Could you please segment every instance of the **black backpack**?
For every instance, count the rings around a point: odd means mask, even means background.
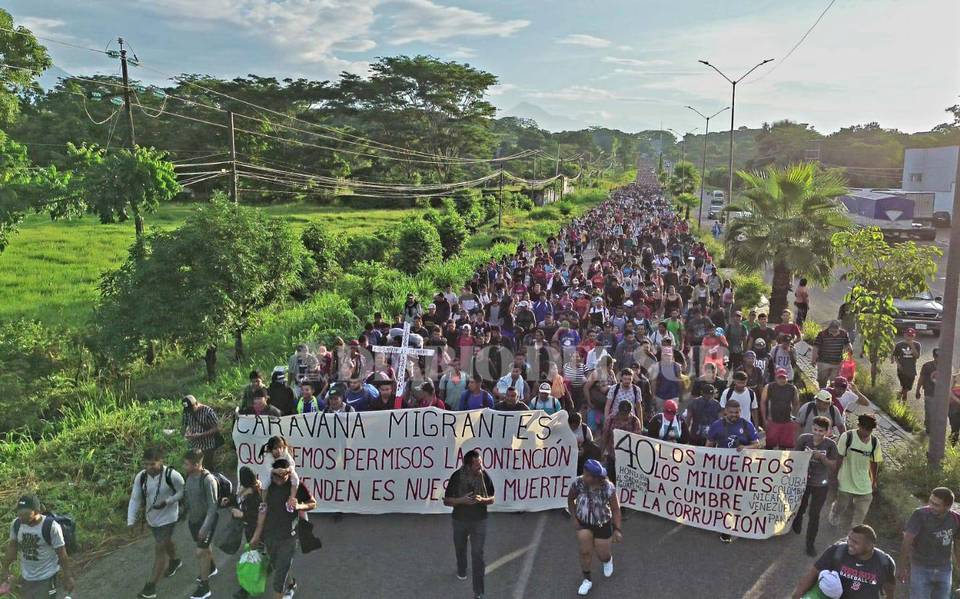
[[[845,431],[844,449],[846,454],[851,449],[853,438],[855,431]],[[877,437],[871,434],[871,448],[869,456],[871,461],[875,461],[876,452],[878,445],[878,441]],[[864,452],[854,449],[852,450],[867,456]]]
[[[44,518],[41,527],[41,533],[44,540],[47,544],[52,546],[52,526],[54,522],[60,525],[68,554],[75,554],[77,549],[76,534],[76,523],[70,516],[59,515],[52,512],[43,513]],[[19,534],[21,523],[18,517],[13,524],[13,533],[15,537]]]
[[[176,494],[176,490],[172,481],[172,473],[173,469],[164,465],[163,470],[164,480],[167,486],[172,493]],[[139,479],[142,496],[144,498],[144,502],[146,505],[146,489],[147,481],[146,470],[141,470],[138,475]]]
[[[225,498],[232,497],[234,492],[233,484],[223,473],[217,472],[207,472],[214,480],[216,487],[216,496],[218,504]]]

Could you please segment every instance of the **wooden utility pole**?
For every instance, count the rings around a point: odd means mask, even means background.
[[[235,204],[238,203],[238,184],[237,161],[235,138],[234,119],[234,113],[228,110],[228,122],[229,144],[231,167],[231,198]]]
[[[503,192],[504,174],[502,162],[500,162],[499,165],[500,169],[499,174],[499,198],[498,221],[497,229],[501,229],[502,225],[503,201]]]
[[[135,132],[130,91],[128,71],[127,52],[124,46],[124,42],[123,38],[118,38],[122,75],[124,103],[128,121],[131,149],[135,149],[136,144],[135,137]]]
[[[938,360],[936,366],[937,377],[930,421],[930,434],[928,452],[928,460],[931,466],[939,468],[945,455],[946,435],[956,342],[958,299],[960,292],[960,228],[955,220],[960,217],[960,155],[958,155],[956,170],[957,177],[954,189],[952,224],[950,231],[946,269],[942,319],[940,336]]]

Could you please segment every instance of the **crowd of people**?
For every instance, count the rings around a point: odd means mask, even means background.
[[[872,583],[846,563],[882,553],[872,547],[876,535],[865,523],[883,456],[869,402],[841,369],[852,342],[838,320],[830,323],[812,345],[821,391],[803,404],[795,345],[802,335],[791,310],[783,310],[774,326],[766,312],[738,304],[735,286],[660,193],[654,179],[647,177],[613,192],[607,201],[571,223],[544,244],[518,246],[517,253],[484,263],[459,289],[449,285],[424,302],[411,293],[399,313],[388,319],[378,313],[354,339],[337,338],[331,346],[301,343],[285,364],[275,366],[268,376],[256,369],[240,394],[237,415],[283,415],[425,408],[565,411],[580,448],[577,479],[569,490],[569,513],[578,538],[583,575],[578,594],[586,595],[594,584],[589,567],[596,554],[607,577],[613,574],[611,543],[621,540],[613,431],[623,430],[673,442],[720,448],[770,448],[812,452],[807,485],[793,529],[799,535],[806,521],[806,553],[819,557],[804,590],[815,584],[821,570],[837,571],[844,592],[858,585],[886,586],[893,572],[893,562],[878,558],[878,575]],[[236,493],[217,468],[217,452],[225,443],[223,421],[213,409],[189,395],[183,399],[183,431],[190,450],[183,462],[184,477],[150,449],[133,483],[128,518],[132,527],[142,516],[156,540],[154,568],[139,597],[153,599],[163,577],[174,576],[182,564],[171,537],[182,510],[186,513],[199,567],[194,599],[211,597],[209,578],[217,573],[209,550],[221,518],[242,521],[245,538],[270,554],[274,599],[292,597],[297,584],[289,573],[297,537],[309,529],[305,514],[317,504],[300,480],[282,439],[272,440],[271,480],[259,482],[250,470],[241,469]],[[469,543],[474,596],[482,597],[486,508],[496,499],[478,454],[468,452],[447,486],[444,504],[453,508],[457,576],[467,578]],[[35,498],[25,497],[10,552],[20,550],[23,563],[40,560],[50,567],[22,569],[24,581],[49,589],[58,571],[49,552],[26,551],[25,535],[37,525]],[[850,523],[848,541],[820,553],[815,546],[820,516],[832,485],[837,489],[828,517],[832,524]],[[917,544],[912,576],[938,577],[922,568],[934,568],[933,549]],[[804,280],[795,294],[799,321],[810,306]],[[903,365],[920,349],[912,345],[894,352]],[[920,517],[910,534],[921,535],[928,518]],[[945,494],[935,491],[938,505],[949,505]],[[408,347],[424,351],[400,360]],[[851,591],[843,597],[879,596]],[[849,415],[856,416],[856,427],[848,430]],[[66,582],[66,555],[59,555]]]

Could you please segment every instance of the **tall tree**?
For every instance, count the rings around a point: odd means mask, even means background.
[[[770,167],[764,171],[737,173],[745,185],[739,197],[726,208],[727,212],[747,212],[750,216],[734,219],[725,232],[726,257],[736,266],[752,270],[771,267],[773,273],[770,303],[770,319],[777,322],[786,304],[793,276],[806,276],[821,284],[829,283],[835,261],[835,255],[831,241],[833,234],[847,229],[851,226],[844,207],[836,198],[846,192],[844,182],[835,175],[818,171],[814,164],[804,163],[786,167]]]
[[[236,205],[219,195],[208,204],[197,209],[179,229],[150,234],[142,254],[135,246],[125,264],[103,278],[97,318],[105,344],[120,356],[141,353],[150,339],[178,344],[191,354],[204,357],[208,378],[215,376],[219,345],[227,338],[233,339],[237,359],[242,359],[245,351],[243,335],[258,320],[265,309],[278,304],[300,285],[305,249],[291,227],[280,219],[266,217],[261,211]]]
[[[16,26],[10,13],[0,8],[0,80],[4,80],[4,85],[0,87],[0,127],[12,123],[19,111],[21,100],[38,94],[40,90],[37,78],[53,64],[46,50],[26,27]]]

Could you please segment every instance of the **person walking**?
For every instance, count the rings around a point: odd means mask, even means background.
[[[804,514],[809,513],[806,538],[806,554],[812,557],[816,557],[815,541],[818,531],[821,511],[827,497],[830,478],[838,461],[839,455],[836,443],[827,436],[832,427],[830,419],[823,416],[816,416],[813,420],[811,433],[806,433],[799,436],[793,449],[797,451],[811,452],[807,476],[807,482],[801,504],[792,524],[793,533],[801,534]]]
[[[60,580],[68,594],[74,591],[74,582],[62,527],[55,519],[42,513],[39,499],[34,495],[22,495],[16,505],[16,518],[11,522],[7,547],[0,563],[0,583],[10,582],[10,567],[19,553],[20,583],[17,595],[20,599],[55,599],[58,595],[57,584]]]
[[[839,525],[841,517],[852,508],[851,519],[851,526],[855,527],[862,524],[872,502],[873,493],[877,486],[877,476],[879,464],[883,462],[882,449],[878,439],[873,433],[877,424],[876,417],[872,414],[863,414],[858,417],[857,429],[845,432],[837,442],[840,459],[838,470],[838,492],[829,515],[829,521],[834,526]]]
[[[900,386],[899,396],[900,401],[905,403],[909,392],[913,387],[917,374],[917,364],[922,352],[921,344],[916,341],[916,330],[909,327],[905,332],[905,339],[895,344],[890,359],[891,364],[895,364],[897,376]]]
[[[915,509],[904,528],[900,555],[901,565],[899,579],[902,584],[909,584],[909,595],[911,599],[950,599],[952,583],[952,564],[955,559],[960,564],[960,545],[954,542],[960,530],[960,515],[951,509],[955,500],[953,491],[945,487],[939,487],[932,490],[926,506]]]
[[[850,337],[845,329],[841,328],[839,320],[834,320],[829,323],[828,328],[818,333],[813,343],[811,361],[817,366],[817,381],[821,388],[826,387],[829,381],[840,374],[840,369],[844,354],[853,351]]]
[[[816,582],[822,570],[833,571],[839,574],[842,590],[841,599],[880,599],[882,591],[884,599],[894,599],[896,588],[896,565],[893,559],[885,552],[876,547],[877,536],[873,528],[866,525],[859,525],[851,528],[846,540],[837,543],[828,548],[801,579],[796,586],[791,599],[801,599]]]
[[[316,509],[317,502],[300,480],[294,490],[291,475],[293,470],[291,462],[285,458],[279,458],[272,463],[270,485],[264,494],[263,503],[260,507],[256,529],[250,542],[251,546],[256,546],[262,541],[273,569],[271,585],[274,599],[292,599],[296,587],[296,581],[289,576],[298,538],[298,513]],[[296,504],[291,506],[288,501],[292,495],[296,498]]]
[[[729,399],[724,407],[723,416],[711,425],[708,430],[706,446],[735,449],[740,452],[744,449],[755,449],[760,448],[760,441],[755,427],[751,422],[741,417],[741,405],[737,399]],[[733,539],[731,535],[721,532],[720,537],[722,542],[727,544],[731,543]]]
[[[457,566],[457,578],[465,581],[467,577],[467,544],[470,544],[472,580],[473,591],[475,599],[481,599],[484,595],[484,575],[485,571],[484,550],[487,528],[487,508],[494,503],[494,485],[483,466],[479,451],[474,448],[463,455],[463,465],[452,474],[448,481],[443,501],[444,505],[453,508],[452,516],[454,543]]]
[[[245,539],[249,543],[254,537],[259,520],[262,490],[262,485],[251,468],[247,466],[243,466],[239,469],[238,476],[239,489],[235,496],[231,497],[228,506],[231,517],[241,522]],[[242,587],[234,595],[234,599],[249,599],[249,593]]]
[[[192,395],[185,395],[182,401],[183,409],[183,422],[184,436],[190,449],[203,452],[205,466],[210,470],[214,470],[216,465],[215,454],[218,447],[223,444],[218,417],[212,408],[201,403]]]
[[[583,475],[579,476],[571,485],[567,493],[568,508],[578,541],[580,562],[583,578],[577,593],[582,596],[587,595],[593,586],[591,570],[594,553],[601,562],[604,576],[609,578],[614,572],[611,543],[622,541],[621,520],[621,511],[615,487],[607,477],[607,469],[598,461],[590,459],[585,462]]]
[[[209,586],[209,578],[218,574],[210,547],[218,522],[218,492],[215,477],[204,467],[204,453],[198,449],[189,450],[184,459],[184,469],[187,474],[184,492],[188,526],[193,540],[196,546],[195,554],[198,560],[199,574],[195,591],[191,594],[190,599],[206,599],[212,595]]]
[[[760,404],[761,421],[766,429],[766,447],[770,449],[792,449],[796,442],[798,426],[793,417],[799,409],[799,392],[796,386],[788,380],[788,372],[782,368],[777,368],[774,382],[765,385],[761,393]]]
[[[162,577],[172,577],[182,565],[182,560],[177,557],[176,547],[173,541],[173,533],[179,518],[179,502],[183,498],[185,482],[181,474],[171,467],[166,466],[161,453],[152,447],[144,451],[142,461],[143,469],[134,477],[132,490],[128,505],[127,522],[129,528],[136,524],[140,510],[144,512],[144,520],[151,531],[155,542],[154,551],[154,567],[151,576],[138,595],[141,599],[153,599],[157,597],[156,586]]]

